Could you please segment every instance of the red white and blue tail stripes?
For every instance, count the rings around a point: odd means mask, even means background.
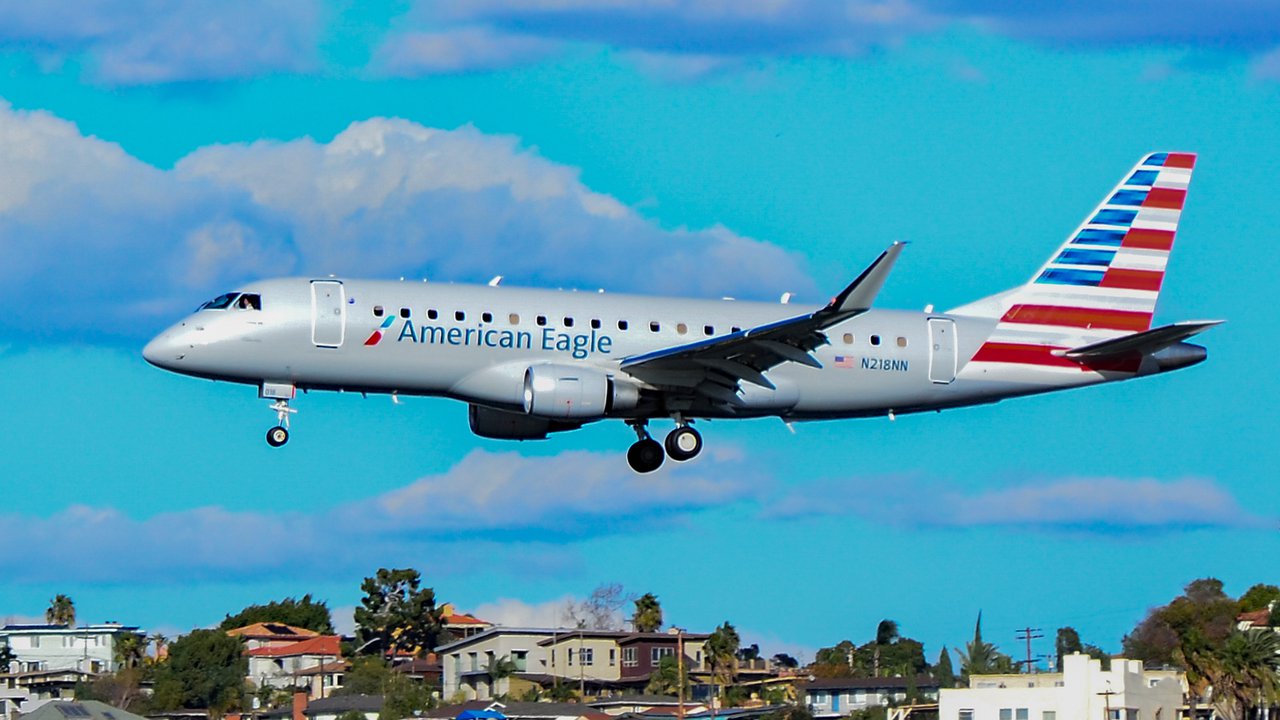
[[[972,359],[976,363],[1012,363],[1088,371],[1096,369],[1060,356],[1059,351],[1149,329],[1195,162],[1195,154],[1162,152],[1149,155],[1134,167],[1026,285],[998,297],[1000,320],[991,336]]]

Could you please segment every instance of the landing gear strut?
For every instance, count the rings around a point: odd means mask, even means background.
[[[629,423],[637,434],[638,440],[630,446],[627,455],[628,462],[631,468],[638,473],[649,473],[658,469],[662,464],[665,458],[662,445],[651,438],[647,430],[647,420],[640,420]]]
[[[270,409],[276,411],[279,424],[269,430],[266,435],[267,443],[272,447],[280,447],[287,443],[289,438],[289,415],[298,411],[289,407],[289,401],[281,398],[271,405]]]

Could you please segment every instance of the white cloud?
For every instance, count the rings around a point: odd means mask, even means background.
[[[47,113],[18,111],[0,103],[0,257],[0,302],[29,312],[6,313],[0,327],[65,337],[144,336],[210,296],[253,278],[294,274],[434,278],[479,282],[501,273],[513,283],[709,296],[772,297],[783,289],[813,290],[795,255],[719,227],[708,230],[662,229],[616,199],[583,186],[577,169],[550,161],[512,136],[489,135],[470,127],[442,131],[404,120],[377,118],[355,123],[327,143],[308,139],[203,147],[180,160],[172,171],[155,168]]]
[[[414,75],[495,70],[538,61],[557,52],[560,46],[557,42],[533,36],[496,31],[485,27],[462,27],[451,31],[429,32],[415,32],[393,35],[378,50],[372,65],[383,73],[394,75]]]
[[[567,595],[560,598],[538,603],[529,603],[519,599],[509,598],[500,598],[490,602],[482,603],[467,611],[475,616],[498,625],[510,627],[562,627],[565,623],[565,610],[569,602],[578,602],[573,596]]]
[[[318,68],[318,42],[324,19],[319,0],[93,0],[42,0],[38,2],[0,2],[0,47],[38,50],[45,67],[58,68],[66,59],[84,57],[92,78],[109,84],[126,85],[237,78],[276,72],[300,72]]]
[[[82,583],[228,581],[247,578],[320,577],[364,573],[380,566],[431,566],[433,575],[442,576],[483,567],[520,575],[562,573],[574,568],[576,556],[567,540],[650,530],[684,518],[699,510],[744,498],[750,489],[746,481],[705,479],[748,475],[734,455],[709,454],[697,462],[639,478],[616,453],[572,453],[535,459],[476,450],[443,474],[425,477],[400,490],[315,513],[241,512],[212,507],[168,512],[137,520],[114,509],[74,505],[47,518],[13,513],[0,516],[0,536],[24,538],[25,552],[0,557],[0,572],[11,582],[46,582],[70,576]],[[435,563],[441,557],[450,558],[446,567]]]
[[[1196,528],[1264,528],[1277,526],[1276,519],[1260,517],[1244,509],[1229,493],[1211,481],[1199,479],[1174,480],[1103,478],[1045,480],[969,493],[907,478],[876,479],[826,484],[781,497],[761,514],[768,518],[795,518],[815,515],[852,514],[880,522],[917,527],[997,527],[1110,534],[1119,533],[1147,533]]]

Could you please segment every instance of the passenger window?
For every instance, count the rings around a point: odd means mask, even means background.
[[[427,313],[428,319],[434,320],[438,319],[438,314],[437,310],[433,309],[428,309]]]
[[[624,320],[620,320],[617,322],[617,326],[620,331],[625,331],[628,329],[629,325],[628,321]]]
[[[907,347],[908,343],[907,338],[900,336],[897,339],[897,346],[901,348]]]
[[[706,325],[704,328],[704,334],[708,336],[712,336],[715,334],[714,327],[710,325]]]
[[[545,326],[547,322],[546,317],[539,314],[536,318],[536,324],[539,326]]]
[[[741,332],[741,328],[737,326],[733,326],[731,329],[732,333],[736,333]]]
[[[455,314],[455,320],[460,322],[465,320],[465,312],[461,311],[455,311],[454,316]]]
[[[399,316],[405,319],[410,318],[411,314],[410,309],[406,307],[402,307],[399,311]]]
[[[563,317],[564,327],[574,327],[574,319],[571,317]]]
[[[592,329],[601,329],[601,321],[598,319],[593,319],[589,322]]]
[[[871,335],[869,339],[871,346],[879,346],[881,343],[881,339],[879,335]]]
[[[509,316],[509,324],[514,325],[518,325],[520,321],[519,315],[515,313],[511,313]]]
[[[687,325],[684,323],[678,323],[676,327],[677,334],[683,335],[687,333]]]
[[[486,323],[491,323],[493,318],[492,314],[489,312],[483,312],[482,315],[482,321]]]
[[[384,313],[384,309],[382,305],[378,305],[373,307],[373,315],[376,317],[383,317]]]
[[[656,333],[660,331],[660,326],[659,322],[655,321],[651,321],[649,325],[651,331]]]
[[[843,333],[843,343],[847,345],[853,343],[854,337],[852,333]]]

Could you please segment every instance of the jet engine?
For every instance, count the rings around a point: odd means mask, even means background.
[[[638,388],[631,384],[616,381],[602,370],[586,366],[544,364],[529,367],[525,373],[523,393],[523,408],[528,415],[546,418],[600,418],[613,411],[634,408],[639,400]]]
[[[560,421],[492,408],[472,403],[469,407],[469,422],[472,432],[478,436],[492,439],[511,440],[544,440],[551,433],[578,429],[583,424],[579,422]]]

